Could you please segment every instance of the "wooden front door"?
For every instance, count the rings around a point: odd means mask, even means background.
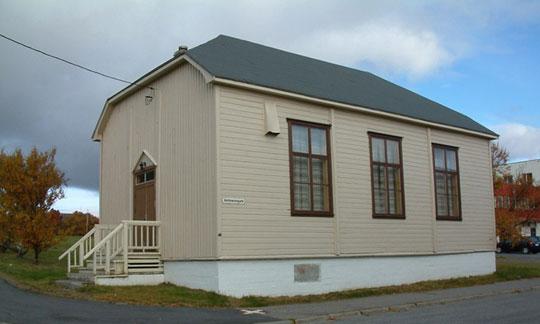
[[[155,202],[155,168],[142,170],[135,173],[134,196],[134,211],[133,220],[156,221]]]

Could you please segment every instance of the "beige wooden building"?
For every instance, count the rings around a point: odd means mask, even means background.
[[[95,242],[116,237],[120,242],[87,248],[75,247],[72,251],[83,249],[81,264],[110,249],[108,260],[97,259],[110,270],[95,282],[106,284],[154,283],[164,281],[236,296],[312,294],[361,287],[371,287],[495,272],[495,230],[489,144],[497,135],[466,116],[366,72],[331,64],[226,36],[220,36],[191,50],[179,49],[172,58],[107,100],[92,137],[101,147],[100,212],[102,223],[122,234],[103,233]],[[151,280],[143,269],[136,275],[137,264],[128,255],[147,251],[158,256],[160,262]]]

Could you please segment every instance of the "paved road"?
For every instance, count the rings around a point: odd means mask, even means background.
[[[36,294],[20,290],[0,279],[0,323],[98,323],[102,324],[109,323],[224,323],[249,323],[271,321],[272,318],[259,315],[242,315],[240,311],[233,309],[224,309],[180,308],[152,307],[125,305],[59,298]]]
[[[539,315],[540,303],[540,278],[480,286],[457,288],[421,293],[413,293],[368,297],[355,299],[308,304],[274,306],[263,308],[268,312],[268,316],[258,315],[242,315],[240,311],[233,309],[213,309],[152,307],[115,304],[58,298],[22,291],[0,280],[0,323],[155,323],[245,323],[266,322],[281,319],[318,317],[326,319],[327,314],[338,314],[352,310],[373,309],[403,305],[411,305],[420,302],[423,306],[401,308],[400,312],[372,312],[368,315],[341,316],[330,322],[345,323],[540,323]]]
[[[522,263],[539,264],[540,262],[540,253],[534,254],[509,253],[499,253],[501,254],[497,254],[497,261],[501,263],[505,263],[508,262],[512,263],[517,262]]]
[[[540,316],[538,311],[540,308],[540,291],[534,290],[521,293],[513,294],[507,294],[440,305],[427,306],[414,308],[406,311],[381,313],[368,316],[355,316],[332,321],[330,322],[343,324],[348,323],[398,323],[403,324],[412,323],[488,323],[492,324],[513,323],[540,323]]]

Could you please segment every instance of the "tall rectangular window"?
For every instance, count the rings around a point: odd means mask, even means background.
[[[371,166],[372,184],[372,199],[373,217],[398,218],[405,218],[404,204],[403,175],[402,165],[401,138],[373,133],[369,133]]]
[[[330,153],[330,127],[325,125],[289,120],[289,141],[290,163],[291,199],[291,214],[298,216],[332,216],[332,197],[331,176]]]
[[[436,207],[436,213],[437,219],[444,220],[461,220],[460,192],[459,183],[458,149],[454,147],[433,144],[433,155],[434,173],[435,185]]]

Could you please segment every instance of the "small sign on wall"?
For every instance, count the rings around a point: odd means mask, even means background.
[[[294,264],[294,282],[314,282],[320,280],[320,264]]]
[[[245,205],[245,199],[243,198],[239,198],[225,197],[227,198],[223,198],[222,200],[224,204]]]

